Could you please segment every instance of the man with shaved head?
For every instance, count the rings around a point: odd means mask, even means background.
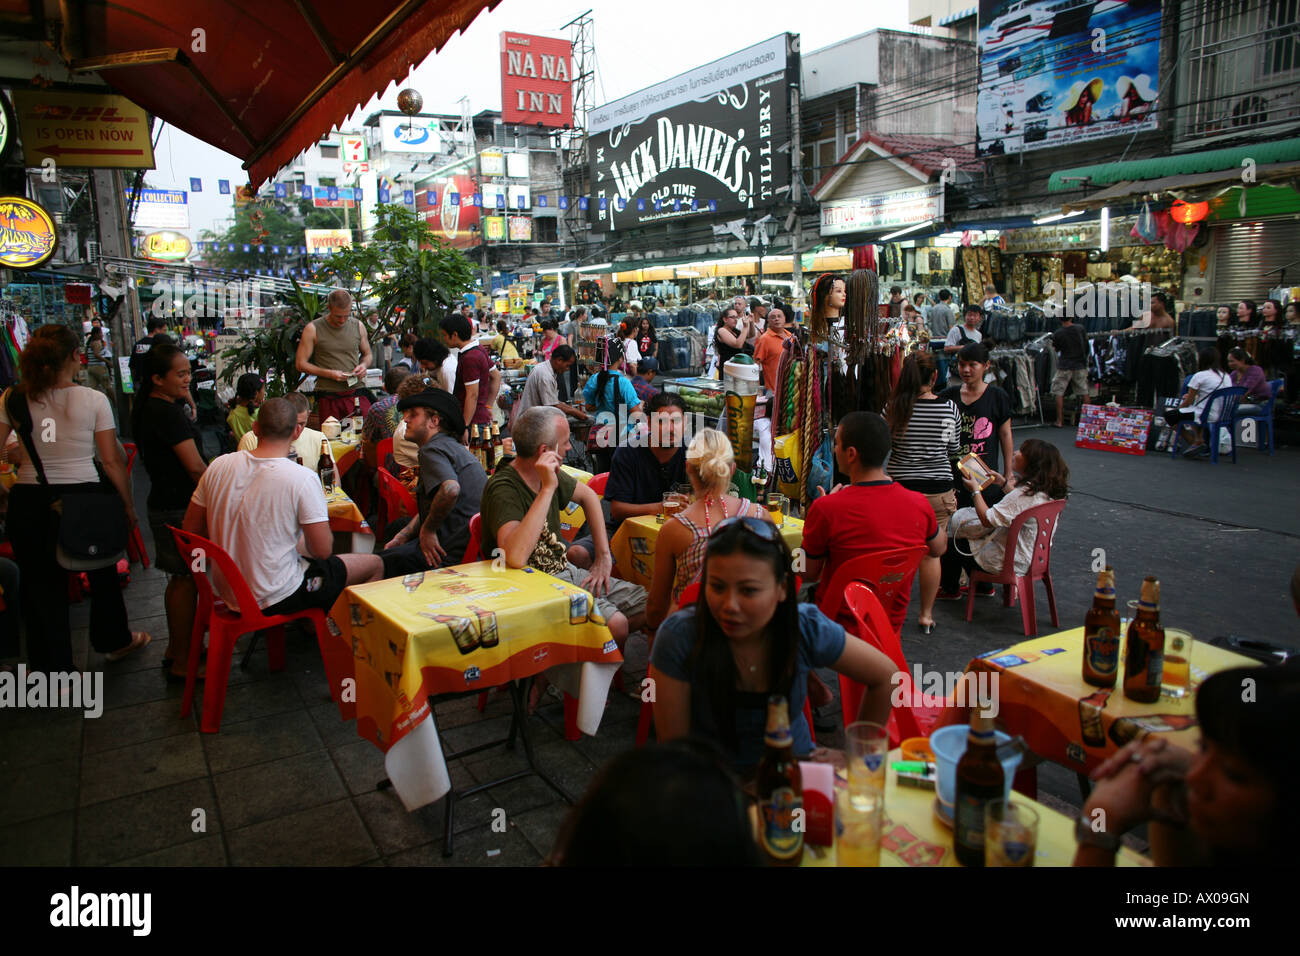
[[[353,312],[353,298],[346,290],[336,289],[327,297],[327,314],[305,325],[296,355],[296,368],[305,374],[316,376],[317,410],[322,421],[331,416],[341,420],[354,414],[356,399],[360,398],[360,411],[364,415],[370,403],[367,397],[354,391],[372,362],[371,350],[365,328]]]

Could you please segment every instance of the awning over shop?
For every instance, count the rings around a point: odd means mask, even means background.
[[[261,183],[393,81],[402,80],[417,63],[501,0],[373,0],[360,4],[343,0],[295,0],[269,3],[252,0],[134,0],[129,4],[77,4],[65,6],[82,20],[65,25],[63,53],[74,72],[99,74],[109,85],[155,115],[206,142],[243,159],[253,185]]]
[[[1083,188],[1209,173],[1231,172],[1239,176],[1248,160],[1257,171],[1266,166],[1300,163],[1300,137],[1276,142],[1137,160],[1093,165],[1059,170],[1050,175],[1048,185],[1049,192],[1073,191]]]
[[[1151,195],[1167,192],[1179,194],[1179,198],[1199,201],[1210,198],[1222,191],[1241,182],[1242,169],[1238,167],[1212,172],[1168,176],[1151,180],[1141,180],[1117,183],[1082,199],[1072,199],[1066,204],[1075,209],[1093,209],[1113,204],[1134,196]],[[1254,171],[1256,184],[1300,177],[1300,163],[1286,162],[1257,167]]]

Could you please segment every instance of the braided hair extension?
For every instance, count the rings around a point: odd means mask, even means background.
[[[877,273],[863,269],[854,271],[850,276],[846,288],[845,318],[846,322],[845,337],[848,363],[850,367],[857,366],[875,349],[879,324],[876,320],[878,314],[879,286]]]

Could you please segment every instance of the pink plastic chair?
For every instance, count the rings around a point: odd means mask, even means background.
[[[1033,583],[1041,578],[1045,587],[1053,627],[1060,627],[1049,570],[1052,537],[1057,522],[1067,500],[1061,499],[1028,509],[1014,519],[1008,531],[1003,558],[1002,572],[996,575],[977,569],[971,572],[965,620],[972,621],[977,582],[986,582],[1003,585],[1004,607],[1013,606],[1013,592],[1020,602],[1025,636],[1030,637],[1037,635],[1037,622]],[[1015,555],[1020,532],[1026,521],[1036,519],[1037,532],[1034,543],[1031,561],[1027,574],[1022,577],[1015,574]]]

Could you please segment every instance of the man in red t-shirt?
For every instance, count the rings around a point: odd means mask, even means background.
[[[453,313],[442,320],[440,324],[449,346],[459,350],[453,393],[461,405],[467,432],[470,425],[488,425],[492,422],[491,404],[496,398],[500,385],[500,374],[478,341],[464,315]]]
[[[891,449],[890,431],[884,419],[874,412],[859,411],[846,414],[835,431],[834,450],[838,469],[851,478],[848,486],[837,486],[812,502],[805,524],[802,547],[806,558],[805,579],[828,584],[844,561],[869,553],[925,545],[932,556],[941,556],[947,548],[946,531],[938,526],[932,506],[922,494],[905,489],[887,476],[883,467]],[[885,608],[895,628],[900,631],[906,616],[913,581],[907,580],[893,606]],[[844,608],[838,620],[847,627],[854,627],[852,615]]]

